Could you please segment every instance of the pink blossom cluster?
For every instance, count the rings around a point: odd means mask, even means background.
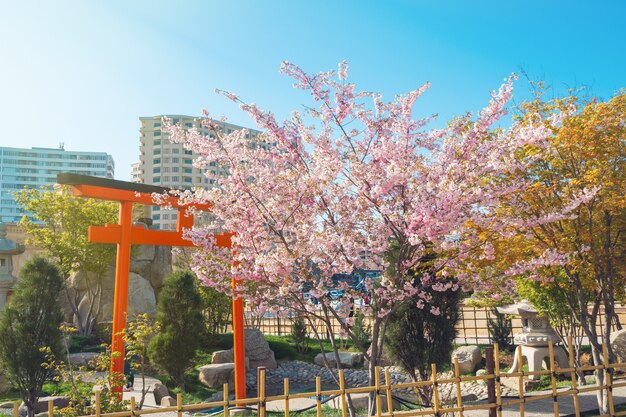
[[[195,271],[206,284],[230,293],[232,272],[244,283],[237,291],[262,310],[276,306],[306,306],[308,297],[323,302],[331,288],[341,291],[350,306],[364,294],[332,280],[333,275],[360,269],[379,269],[385,272],[381,280],[366,279],[372,308],[378,317],[385,317],[401,299],[416,297],[422,308],[430,303],[429,292],[473,286],[478,280],[467,265],[474,256],[493,260],[493,246],[469,227],[471,223],[501,236],[520,226],[515,220],[494,215],[502,198],[512,199],[526,184],[523,180],[503,182],[500,178],[525,169],[527,162],[517,157],[517,151],[530,144],[549,153],[548,137],[552,132],[544,122],[514,124],[506,130],[493,127],[507,113],[506,106],[512,96],[514,76],[508,78],[475,119],[470,113],[449,123],[445,129],[427,129],[431,117],[414,118],[413,104],[429,87],[429,83],[387,102],[378,94],[359,90],[348,79],[348,64],[342,61],[338,70],[309,75],[296,66],[285,61],[280,71],[294,79],[294,87],[309,92],[315,106],[294,112],[290,119],[279,123],[273,114],[228,92],[219,92],[239,105],[264,133],[253,144],[242,129],[225,135],[205,111],[202,124],[212,130],[214,140],[194,130],[166,123],[171,138],[198,154],[194,164],[218,183],[214,188],[183,193],[182,198],[189,202],[212,203],[216,222],[187,232],[187,237],[204,250],[195,254]],[[234,250],[231,254],[217,248],[211,234],[218,230],[234,231]],[[437,256],[429,274],[416,280],[408,277],[407,270],[419,267],[428,250]],[[229,175],[210,174],[212,162],[224,168]],[[547,254],[538,264],[560,261],[557,254]],[[518,265],[511,273],[523,273],[532,265]],[[537,221],[549,221],[562,215],[571,215],[569,210]],[[434,315],[440,312],[436,305],[428,307]],[[574,208],[586,195],[571,203]],[[453,275],[459,284],[447,281]]]

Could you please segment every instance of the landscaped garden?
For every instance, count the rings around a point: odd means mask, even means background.
[[[116,205],[73,197],[67,189],[54,193],[23,189],[15,197],[39,223],[25,218],[20,224],[33,244],[45,250],[45,256],[32,258],[21,270],[17,286],[0,319],[0,358],[10,401],[20,396],[29,417],[42,412],[41,396],[56,396],[57,413],[68,416],[142,409],[148,405],[183,408],[176,395],[180,393],[184,404],[212,402],[226,408],[258,394],[258,414],[265,413],[265,395],[287,403],[286,384],[320,410],[322,401],[351,414],[381,415],[383,407],[447,410],[476,402],[493,409],[531,403],[532,391],[550,390],[534,398],[554,401],[560,396],[578,397],[580,385],[596,385],[598,409],[605,413],[615,406],[613,387],[619,389],[620,361],[626,360],[626,337],[616,308],[625,295],[626,190],[625,129],[626,94],[607,100],[585,100],[574,95],[546,100],[544,84],[533,84],[535,97],[511,106],[515,76],[508,77],[480,113],[451,119],[444,128],[428,128],[429,118],[415,119],[411,113],[416,100],[429,88],[428,84],[386,103],[378,94],[360,90],[348,80],[348,63],[340,62],[338,71],[310,74],[286,61],[280,69],[312,97],[312,105],[280,124],[272,114],[228,92],[220,92],[250,116],[263,133],[252,141],[245,131],[226,132],[207,112],[198,123],[213,136],[202,135],[198,129],[163,120],[170,142],[182,143],[217,187],[151,196],[154,204],[178,202],[211,208],[212,220],[182,232],[195,249],[171,254],[147,245],[133,248],[128,284],[131,300],[124,334],[112,335],[107,318],[119,300],[111,272],[115,263],[113,245],[88,243],[87,227],[116,222]],[[489,338],[500,347],[455,346],[461,303],[495,309]],[[242,377],[235,370],[230,311],[231,299],[244,301],[248,308],[245,336],[246,388],[232,404],[221,389]],[[254,325],[268,317],[288,318],[292,324],[288,336],[263,335]],[[121,360],[105,344],[123,336],[126,368],[123,373],[110,372],[111,363]],[[215,230],[232,230],[232,250],[216,243]],[[134,389],[140,387],[137,403],[124,400],[122,392]],[[152,221],[135,215],[137,231],[148,229]],[[513,333],[510,316],[520,316],[522,329]],[[508,126],[501,125],[509,105],[515,113]]]

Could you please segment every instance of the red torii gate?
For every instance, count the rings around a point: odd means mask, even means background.
[[[57,183],[71,186],[73,195],[81,197],[115,201],[119,202],[119,224],[115,225],[108,224],[104,227],[90,226],[88,232],[88,241],[93,242],[117,244],[116,268],[113,313],[111,359],[111,373],[123,374],[125,348],[124,343],[128,298],[128,281],[130,265],[130,249],[132,244],[139,244],[173,246],[194,246],[191,241],[183,239],[182,234],[183,230],[193,227],[194,217],[186,214],[186,208],[191,207],[206,211],[212,209],[210,204],[180,205],[177,196],[168,196],[164,203],[178,210],[176,231],[148,230],[141,226],[132,226],[132,204],[157,205],[152,198],[153,193],[165,195],[171,190],[167,188],[69,173],[57,174]],[[233,297],[233,320],[235,379],[235,399],[245,399],[246,394],[245,377],[245,359],[243,301],[241,297]],[[232,232],[215,235],[217,246],[230,248]],[[234,276],[232,280],[233,289],[240,283]]]

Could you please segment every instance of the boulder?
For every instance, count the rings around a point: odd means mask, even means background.
[[[138,245],[136,251],[133,255],[130,266],[130,271],[139,275],[148,280],[154,290],[159,291],[163,285],[165,279],[172,271],[172,256],[170,247],[149,245]]]
[[[228,383],[230,390],[234,390],[234,363],[230,363],[228,364],[212,364],[203,366],[199,368],[199,381],[210,388],[217,389],[223,388],[223,384]]]
[[[215,351],[212,356],[211,364],[234,363],[234,349],[225,350]],[[249,364],[249,359],[246,355],[245,360],[245,365],[246,369],[250,369]]]
[[[155,398],[155,403],[157,404],[161,404],[162,399],[169,396],[170,395],[169,391],[165,385],[161,383],[158,382],[154,384],[153,390],[153,394]]]
[[[82,366],[91,367],[95,366],[95,360],[99,353],[91,352],[81,352],[77,353],[70,353],[68,356],[68,360],[69,364],[78,366]]]
[[[618,331],[612,332],[610,338],[610,343],[617,360],[620,364],[626,362],[626,328]]]
[[[368,405],[369,393],[357,393],[355,394],[350,394],[351,399],[355,409],[367,409]],[[342,404],[341,397],[337,396],[326,403],[328,407],[335,409],[342,409]],[[382,411],[386,413],[388,411],[387,403],[388,405],[386,394],[381,394]],[[392,401],[392,406],[394,410],[400,410],[401,404],[394,398]]]
[[[171,396],[168,395],[168,396],[163,397],[159,403],[161,407],[169,407],[176,406],[177,404],[177,400]]]
[[[458,348],[452,353],[451,362],[453,365],[455,357],[458,361],[459,367],[459,371],[461,375],[466,374],[473,373],[482,360],[482,355],[481,351],[479,347],[474,345],[470,345],[466,346],[462,346]]]
[[[48,397],[40,397],[38,401],[35,405],[34,410],[35,414],[43,413],[47,412],[48,408],[48,402],[53,401],[54,407],[61,408],[65,408],[70,404],[70,400],[66,397],[56,396],[52,396]],[[22,402],[19,408],[19,416],[24,417],[27,415],[27,409],[24,403]]]
[[[4,402],[0,404],[0,409],[13,409],[14,403],[15,402],[9,401],[8,402]]]
[[[137,274],[131,272],[129,275],[128,310],[127,314],[128,320],[132,320],[139,314],[146,313],[151,316],[156,315],[156,298],[154,290],[148,280]],[[103,290],[102,299],[102,305],[98,317],[98,321],[107,321],[112,317],[113,307],[113,290]],[[81,301],[81,305],[88,302],[85,297]],[[84,308],[89,308],[87,303]]]
[[[256,329],[245,329],[245,350],[246,356],[249,360],[249,369],[254,370],[258,367],[265,367],[268,369],[275,369],[277,365],[275,358],[274,353],[270,348],[261,331]]]
[[[211,364],[232,363],[234,362],[234,351],[231,349],[227,350],[221,350],[213,352],[211,360]]]
[[[363,363],[363,354],[358,352],[339,352],[338,354],[340,362],[343,368],[352,368]],[[336,367],[336,360],[335,356],[333,352],[328,352],[324,354],[320,353],[314,358],[314,362],[319,365],[324,366],[324,355],[331,367]]]

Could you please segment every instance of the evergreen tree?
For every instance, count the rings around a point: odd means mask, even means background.
[[[438,307],[438,314],[433,314],[428,307],[419,308],[417,298],[405,300],[390,316],[385,340],[385,346],[390,357],[408,373],[414,381],[425,380],[430,378],[432,362],[439,367],[445,364],[449,363],[456,334],[455,325],[460,317],[458,306],[462,293],[449,289],[444,291],[430,291],[432,305]],[[432,403],[432,393],[429,387],[421,387],[420,392],[420,397],[423,404],[427,406]]]
[[[42,365],[49,361],[45,351],[47,347],[56,357],[60,353],[61,333],[60,327],[63,317],[59,299],[64,282],[58,267],[42,257],[35,257],[23,266],[14,295],[6,306],[0,320],[0,360],[3,368],[20,391],[29,416],[34,416],[36,404],[43,384],[51,373],[51,369]]]
[[[203,333],[202,300],[194,281],[196,278],[191,271],[177,271],[168,277],[160,294],[157,307],[157,321],[160,325],[160,330],[150,343],[148,352],[151,362],[173,379],[177,385],[184,389],[184,375],[195,355],[195,351],[199,344]]]

